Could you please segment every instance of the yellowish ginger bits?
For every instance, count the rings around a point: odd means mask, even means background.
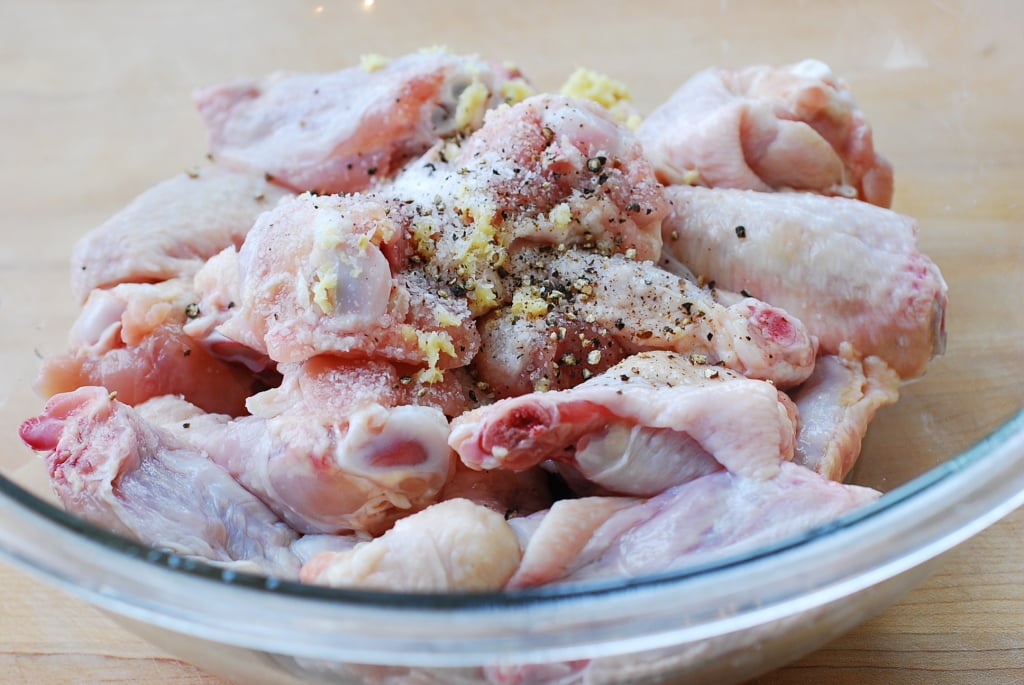
[[[468,291],[469,307],[474,316],[479,316],[495,308],[498,304],[498,300],[494,290],[494,284],[480,280],[475,282],[472,289]]]
[[[624,84],[603,74],[583,68],[578,68],[568,79],[561,89],[562,94],[571,97],[593,101],[608,110],[616,120],[634,130],[640,126],[641,119],[631,108],[632,96]]]
[[[417,336],[420,350],[424,353],[429,366],[432,368],[436,367],[442,353],[455,358],[456,354],[451,336],[447,333],[434,331],[424,334],[421,330]]]
[[[456,354],[452,338],[447,332],[435,331],[426,332],[409,325],[402,325],[402,337],[409,342],[416,342],[419,350],[431,370],[436,368],[442,353],[455,358]]]
[[[455,120],[456,128],[463,131],[476,127],[482,122],[487,103],[490,97],[490,90],[480,81],[479,77],[475,75],[472,82],[461,93],[457,103]]]
[[[471,205],[462,209],[472,221],[473,227],[465,239],[465,243],[456,255],[457,262],[469,273],[479,274],[484,268],[500,266],[504,262],[505,254],[503,241],[505,237],[493,223],[496,210],[494,204],[486,200],[474,199]]]
[[[480,315],[494,308],[498,303],[495,293],[495,283],[488,279],[495,278],[493,270],[504,264],[507,258],[506,243],[508,236],[494,225],[493,221],[496,211],[492,203],[475,198],[469,207],[462,208],[462,213],[472,221],[472,228],[465,237],[460,240],[461,244],[455,255],[458,273],[466,278],[465,286],[471,311],[475,315]]]
[[[500,87],[500,93],[505,103],[511,105],[515,104],[531,96],[535,93],[534,89],[522,78],[514,78],[502,83]]]
[[[495,228],[489,219],[484,218],[474,221],[474,230],[467,237],[466,244],[457,256],[459,262],[472,272],[477,273],[487,266],[498,266],[497,262],[502,256],[503,251],[498,241],[497,233]]]
[[[435,254],[435,240],[438,234],[438,227],[435,221],[431,217],[421,216],[415,216],[412,221],[411,236],[414,248],[417,254],[426,259],[430,259]]]
[[[457,327],[462,325],[462,319],[447,309],[437,304],[434,309],[434,314],[439,325],[446,328],[451,327]]]
[[[332,268],[328,265],[323,265],[316,270],[312,288],[313,302],[319,307],[323,314],[328,314],[332,313],[335,307],[335,300],[338,281],[336,268]]]
[[[532,320],[546,316],[549,310],[549,303],[542,297],[538,288],[534,286],[528,287],[521,287],[514,292],[511,306],[511,310],[513,314]]]
[[[360,67],[369,74],[382,69],[387,66],[388,60],[380,54],[372,53],[360,55]]]
[[[624,84],[600,73],[583,68],[578,68],[568,79],[561,89],[562,94],[571,97],[590,100],[610,109],[622,101],[630,102],[633,98]]]
[[[561,229],[567,229],[573,218],[570,207],[567,203],[563,202],[558,204],[550,210],[548,217],[554,227]]]
[[[425,384],[434,384],[442,381],[444,377],[444,371],[433,366],[432,368],[422,369],[415,373],[415,380],[420,383]]]

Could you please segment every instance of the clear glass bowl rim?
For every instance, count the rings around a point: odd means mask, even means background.
[[[670,646],[740,630],[822,606],[894,577],[947,551],[1024,504],[1024,408],[969,449],[891,491],[872,504],[811,531],[742,554],[657,575],[599,583],[545,587],[513,592],[422,594],[335,589],[237,573],[142,545],[97,527],[46,502],[0,475],[0,553],[105,609],[138,620],[218,642],[300,656],[385,664],[477,665],[512,653],[538,660],[570,659]],[[54,536],[72,545],[57,550],[37,545],[11,529],[11,520],[24,522]],[[723,594],[722,583],[735,587],[738,579],[744,582],[734,594]],[[892,532],[891,539],[873,546],[870,541]],[[807,571],[802,577],[787,569],[794,564]],[[217,601],[220,611],[210,612],[210,600]]]

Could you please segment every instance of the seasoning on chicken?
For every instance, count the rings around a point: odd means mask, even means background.
[[[300,563],[288,547],[299,537],[262,503],[232,479],[226,471],[208,459],[202,449],[193,449],[143,419],[134,409],[115,399],[105,388],[87,386],[51,398],[41,415],[22,424],[19,435],[31,448],[45,453],[53,488],[67,510],[95,524],[157,548],[226,565],[236,569],[294,578]]]
[[[689,267],[697,275],[735,292],[745,291],[796,316],[819,341],[822,354],[837,354],[842,343],[848,341],[861,356],[878,356],[904,379],[921,375],[931,357],[944,349],[947,287],[937,266],[917,249],[918,224],[909,217],[859,201],[800,193],[777,194],[738,190],[677,186],[667,190],[674,207],[664,223],[665,252]]]
[[[690,355],[711,365],[720,364],[755,379],[770,380],[782,388],[795,386],[811,375],[818,343],[800,321],[778,307],[747,297],[727,307],[716,303],[711,292],[648,261],[571,249],[522,249],[511,253],[504,290],[511,294],[509,305],[481,321],[482,346],[473,363],[480,377],[500,398],[537,390],[565,388],[607,369],[628,354],[646,350],[668,350]]]
[[[353,67],[326,74],[275,74],[261,80],[244,80],[197,90],[194,100],[209,133],[210,153],[220,163],[255,171],[296,192],[313,191],[322,194],[360,191],[370,187],[375,181],[391,176],[407,162],[446,137],[468,132],[480,125],[485,109],[503,103],[502,84],[516,77],[475,58],[437,51],[413,53],[367,67]]]
[[[676,353],[658,352],[632,356],[600,375],[568,390],[532,393],[502,400],[464,414],[453,421],[449,443],[466,465],[478,469],[527,469],[549,459],[565,464],[587,481],[613,493],[651,496],[669,487],[724,468],[752,478],[772,478],[782,461],[792,457],[795,438],[795,418],[791,402],[771,384],[715,369],[713,375]]]
[[[258,215],[290,193],[267,182],[262,175],[236,172],[213,166],[178,175],[147,190],[102,225],[83,236],[75,246],[71,258],[71,289],[76,298],[83,303],[93,288],[106,288],[124,282],[156,282],[182,277],[191,277],[207,259],[230,245],[239,246]]]
[[[477,334],[464,300],[441,297],[431,289],[429,280],[413,268],[397,273],[388,257],[402,237],[390,216],[390,205],[372,196],[355,195],[322,197],[304,194],[287,201],[260,217],[237,255],[238,301],[225,322],[216,329],[221,335],[265,353],[277,362],[298,362],[322,353],[354,359],[375,358],[441,369],[466,365],[478,348]]]
[[[515,237],[550,244],[578,245],[591,242],[594,249],[607,253],[634,250],[638,259],[654,259],[662,246],[658,227],[668,208],[660,187],[636,137],[605,110],[592,102],[554,95],[536,95],[510,108],[502,108],[487,115],[484,127],[468,138],[453,163],[483,183],[483,193],[493,199],[497,215],[504,219],[506,213],[519,220]]]
[[[606,254],[627,252],[641,259],[656,259],[661,249],[660,224],[668,209],[662,190],[633,135],[596,104],[560,96],[538,95],[511,107],[488,112],[484,125],[461,145],[438,148],[409,166],[392,184],[379,190],[399,209],[407,225],[410,264],[424,264],[437,275],[438,288],[457,297],[466,297],[476,317],[495,308],[503,300],[502,281],[510,248],[519,243],[577,246]]]
[[[535,306],[543,316],[524,316],[515,305],[503,307],[479,319],[478,327],[481,337],[481,348],[472,363],[472,368],[480,382],[498,399],[516,396],[535,391],[559,390],[573,387],[614,365],[630,354],[621,342],[609,333],[609,329],[597,322],[590,323],[577,317],[569,319],[560,311],[546,312],[547,303],[538,298]]]
[[[752,66],[736,70],[713,68],[695,74],[643,122],[637,133],[661,180],[667,184],[687,184],[763,191],[789,189],[858,198],[886,208],[892,203],[893,173],[890,163],[875,152],[871,128],[846,85],[821,61],[808,60],[784,67]]]

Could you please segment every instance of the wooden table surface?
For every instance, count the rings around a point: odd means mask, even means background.
[[[30,389],[38,354],[59,351],[75,311],[66,287],[68,254],[74,239],[148,186],[194,164],[205,153],[202,131],[187,99],[191,87],[282,67],[323,70],[353,63],[364,52],[396,54],[432,43],[517,61],[542,87],[552,87],[581,62],[629,82],[641,109],[649,110],[687,74],[703,65],[823,57],[847,77],[876,122],[876,141],[897,165],[897,206],[936,230],[957,230],[960,215],[978,219],[971,229],[1003,241],[990,248],[982,242],[935,242],[937,259],[976,305],[1006,277],[1020,272],[1024,242],[1006,240],[1007,231],[1019,231],[1024,212],[1018,200],[1024,187],[1023,4],[1008,2],[798,2],[644,3],[645,18],[615,3],[556,3],[532,0],[500,5],[455,1],[443,12],[432,3],[349,1],[133,3],[126,0],[16,2],[0,0],[0,126],[6,148],[0,166],[0,222],[5,234],[0,259],[0,464],[6,474],[29,458],[13,436],[17,424],[40,406]],[[1024,511],[1018,511],[958,549],[940,572],[884,613],[801,661],[757,681],[758,685],[943,685],[1024,683]],[[174,685],[223,683],[131,636],[87,605],[0,563],[0,684],[121,683]],[[985,377],[1002,392],[987,401],[1006,412],[1021,405],[1020,383]],[[946,384],[943,397],[961,391],[963,376],[941,368],[928,382]],[[1003,347],[1011,372],[1024,366],[1019,340]],[[1022,331],[1020,307],[1000,312],[1012,330]],[[978,342],[965,329],[949,355]],[[486,29],[466,32],[456,17],[464,16]]]

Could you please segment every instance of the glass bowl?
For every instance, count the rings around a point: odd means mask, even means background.
[[[0,279],[5,364],[0,372],[0,548],[7,559],[91,602],[167,651],[240,683],[736,683],[801,656],[879,611],[926,576],[947,552],[1024,502],[1024,289],[1024,209],[1018,199],[1024,176],[1024,107],[1020,105],[1023,9],[1012,3],[851,2],[847,3],[411,3],[355,2],[160,5],[121,3],[107,13],[85,5],[45,2],[12,7],[2,30],[11,58],[3,74],[4,122],[10,135],[2,204],[7,227]],[[942,269],[950,287],[947,350],[922,379],[903,387],[901,401],[878,413],[850,481],[885,491],[880,501],[817,530],[720,562],[635,580],[496,594],[411,595],[323,589],[229,573],[127,541],[64,513],[50,503],[43,465],[17,439],[16,426],[43,405],[30,389],[40,356],[60,351],[77,310],[68,289],[68,257],[73,241],[147,187],[203,159],[206,141],[189,99],[193,87],[283,69],[324,71],[354,64],[363,52],[395,55],[433,44],[516,62],[541,89],[554,89],[579,65],[627,82],[640,111],[648,112],[700,67],[822,59],[847,80],[874,127],[877,147],[896,167],[895,209],[919,218],[921,247]]]

